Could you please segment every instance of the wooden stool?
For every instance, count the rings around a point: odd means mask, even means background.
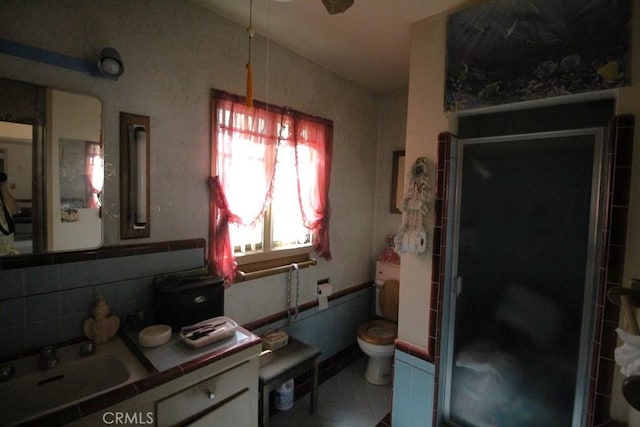
[[[288,344],[284,347],[273,352],[273,357],[271,361],[259,369],[259,378],[261,406],[261,413],[262,427],[267,427],[269,418],[269,393],[281,384],[306,372],[312,371],[312,381],[310,397],[310,412],[314,414],[317,410],[317,394],[319,362],[320,350],[310,345],[306,344],[289,336]]]

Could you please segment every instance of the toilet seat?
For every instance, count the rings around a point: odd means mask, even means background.
[[[358,337],[364,341],[376,345],[389,345],[394,344],[395,340],[397,337],[397,324],[386,320],[371,320],[373,321],[366,322],[360,325],[357,332]]]

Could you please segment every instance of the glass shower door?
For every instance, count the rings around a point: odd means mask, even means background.
[[[594,240],[597,217],[601,132],[592,130],[459,141],[457,186],[453,239],[451,299],[451,312],[448,332],[453,335],[448,345],[446,415],[450,423],[463,426],[522,427],[580,426],[588,368],[588,334],[590,314],[584,309],[593,297],[596,248]]]

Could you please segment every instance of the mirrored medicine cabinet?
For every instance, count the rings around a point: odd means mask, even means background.
[[[0,78],[0,171],[7,175],[7,189],[16,202],[19,211],[13,215],[14,231],[13,251],[0,253],[0,258],[17,254],[35,254],[96,248],[102,245],[102,204],[104,173],[104,164],[102,130],[102,103],[93,96],[68,92],[30,83]]]

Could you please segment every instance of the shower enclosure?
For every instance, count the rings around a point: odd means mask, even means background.
[[[599,210],[604,129],[590,129],[456,140],[452,141],[450,191],[455,193],[449,197],[450,231],[445,302],[445,312],[442,348],[443,414],[448,425],[486,427],[577,427],[584,424],[590,361],[590,338],[593,326],[593,305],[596,289],[597,226],[602,217]]]

